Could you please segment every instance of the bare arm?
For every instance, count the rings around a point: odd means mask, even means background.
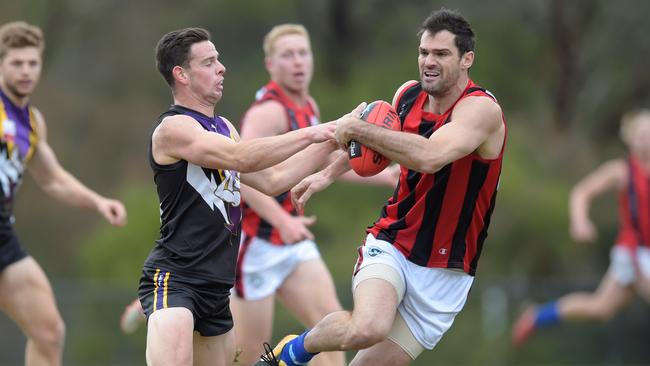
[[[282,135],[238,142],[215,133],[206,131],[194,120],[190,117],[182,115],[177,115],[166,118],[155,130],[152,137],[152,147],[154,159],[158,164],[170,164],[179,160],[185,160],[199,166],[215,169],[230,169],[244,173],[252,172],[264,169],[279,163],[295,153],[304,149],[311,144],[331,139],[334,127],[331,123],[293,131]]]
[[[626,164],[622,159],[607,161],[594,171],[585,177],[575,185],[571,191],[569,202],[571,237],[577,241],[593,241],[597,236],[597,232],[589,217],[589,210],[592,200],[596,197],[611,189],[621,189],[625,184],[627,179]]]
[[[329,164],[326,168],[305,178],[291,190],[292,203],[299,211],[303,210],[306,203],[312,195],[325,189],[336,179],[355,183],[359,183],[373,185],[383,185],[395,187],[398,182],[401,170],[400,166],[396,164],[390,166],[375,176],[367,177],[362,177],[358,175],[350,169],[348,153],[339,149],[331,154],[328,160]]]
[[[394,187],[397,183],[399,178],[400,172],[400,165],[394,164],[389,166],[385,169],[379,173],[373,176],[367,177],[362,177],[357,174],[353,171],[349,171],[340,176],[339,180],[353,183],[371,185],[376,185]]]
[[[61,166],[54,152],[47,142],[47,131],[45,121],[40,113],[36,111],[36,119],[39,138],[37,147],[29,168],[31,174],[39,186],[49,195],[59,201],[68,205],[91,210],[95,210],[103,216],[111,224],[115,226],[122,226],[126,224],[126,211],[122,203],[116,200],[105,198],[87,187],[78,180]]]
[[[400,172],[400,168],[398,164],[393,164],[374,176],[364,177],[360,176],[355,172],[349,168],[339,176],[335,177],[338,180],[358,184],[362,184],[394,187],[397,184]],[[347,156],[347,153],[340,150],[334,152],[328,157],[326,166],[330,165],[338,159],[342,155]]]
[[[394,187],[398,180],[400,172],[400,167],[395,165],[383,171],[374,177],[366,178],[358,177],[355,172],[350,172],[350,166],[347,152],[340,150],[332,154],[329,160],[331,163],[324,169],[304,179],[292,189],[292,203],[297,210],[302,211],[306,203],[314,193],[324,190],[337,178],[347,176],[348,180],[359,182],[365,179],[365,183],[376,184],[385,184]],[[351,112],[342,118],[358,118],[365,107],[367,103],[362,103]]]
[[[326,161],[328,155],[333,151],[337,149],[337,144],[332,140],[312,145],[306,149],[294,155],[273,167],[255,172],[243,174],[241,176],[241,181],[246,184],[270,196],[274,196],[287,191],[297,184],[300,180],[313,172]]]
[[[313,240],[314,236],[308,228],[316,221],[315,217],[294,216],[289,213],[274,199],[252,188],[242,184],[240,189],[242,196],[246,203],[251,207],[265,220],[277,229],[283,242],[287,244],[292,244],[307,239]]]
[[[296,184],[303,178],[312,173],[326,162],[330,153],[336,150],[336,143],[333,139],[325,142],[313,145],[304,151],[295,155],[270,169],[251,174],[242,175],[242,182],[251,186],[269,195],[276,195],[288,190]],[[359,116],[365,107],[365,102],[358,106],[346,116]],[[334,122],[324,124],[310,127],[290,132],[288,134],[299,131],[303,131],[323,126],[334,126]]]
[[[365,122],[357,118],[347,116],[340,119],[337,124],[336,137],[339,144],[346,144],[353,138],[404,167],[421,172],[434,173],[446,165],[475,151],[485,158],[491,155],[498,155],[505,135],[505,127],[503,123],[500,107],[490,99],[486,97],[467,97],[458,103],[453,112],[452,121],[442,126],[431,135],[428,139],[416,134],[388,130]]]
[[[291,190],[292,199],[292,203],[297,210],[302,211],[306,203],[312,195],[325,189],[337,178],[351,170],[346,152],[340,151],[337,158],[332,163],[322,170],[305,178]]]
[[[246,203],[261,217],[277,229],[283,242],[290,244],[306,239],[315,238],[307,227],[315,222],[315,217],[293,216],[288,212],[273,198],[245,185],[241,185],[242,196]],[[242,122],[241,136],[243,140],[279,135],[287,132],[288,126],[287,117],[284,108],[278,101],[268,101],[252,107],[246,114]]]

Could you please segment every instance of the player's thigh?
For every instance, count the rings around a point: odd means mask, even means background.
[[[148,318],[147,345],[147,358],[152,365],[183,364],[183,365],[192,360],[194,318],[192,313],[189,309],[182,307],[172,307],[154,311]]]
[[[232,363],[234,358],[235,348],[234,331],[230,329],[227,333],[217,336],[206,337],[202,336],[197,332],[194,333],[193,343],[194,347],[194,354],[193,365],[198,366],[230,366]]]
[[[614,312],[628,304],[631,300],[633,296],[633,284],[635,277],[633,253],[629,249],[619,245],[615,245],[610,252],[610,265],[594,294],[593,301],[590,305],[595,306],[608,312]]]
[[[602,279],[595,293],[594,305],[613,311],[620,309],[627,305],[633,299],[633,293],[632,286],[627,284],[623,284],[613,275],[611,271],[608,271]]]
[[[32,257],[26,257],[5,268],[0,275],[0,306],[23,330],[30,337],[40,332],[44,328],[63,327],[61,317],[57,308],[52,288],[43,270]]]
[[[411,357],[399,346],[390,340],[387,339],[364,350],[359,350],[351,362],[349,366],[402,366],[409,365],[412,361]]]
[[[341,306],[336,294],[336,290],[332,277],[322,259],[318,258],[300,262],[295,269],[286,279],[278,291],[278,297],[281,303],[307,327],[312,327],[322,318],[326,315],[335,311],[341,310]]]
[[[354,276],[352,282],[354,305],[352,316],[352,325],[365,329],[373,333],[387,333],[392,326],[398,307],[404,296],[406,287],[402,273],[403,269],[399,260],[400,256],[389,243],[377,240],[372,235],[368,235],[366,242],[359,250],[359,257],[355,266]]]
[[[375,278],[368,278],[357,285],[354,290],[354,306],[352,314],[352,325],[363,331],[368,331],[375,333],[387,334],[393,325],[399,303],[397,292],[393,284],[383,279]]]
[[[241,365],[251,364],[258,359],[262,351],[261,345],[265,342],[269,342],[271,338],[274,312],[274,296],[269,296],[259,300],[246,300],[231,294],[231,310],[233,315],[235,339],[236,348],[240,353],[237,358]]]

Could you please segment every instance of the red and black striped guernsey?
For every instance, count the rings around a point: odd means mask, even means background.
[[[316,109],[311,98],[307,104],[303,106],[296,105],[284,92],[276,82],[271,81],[256,92],[255,100],[252,106],[272,100],[279,102],[284,108],[286,112],[288,124],[287,131],[291,131],[307,127],[318,124],[319,121]],[[274,244],[283,245],[278,230],[273,227],[270,223],[262,218],[250,207],[244,201],[242,224],[242,231],[248,236],[257,236]],[[290,192],[285,192],[275,197],[276,201],[291,215],[296,216],[297,212],[293,207],[291,203]],[[242,123],[241,130],[245,118],[242,118]]]
[[[445,166],[434,174],[425,174],[402,167],[399,182],[393,195],[384,206],[380,218],[367,230],[378,239],[390,242],[410,261],[421,266],[460,269],[471,275],[475,275],[479,258],[486,238],[491,215],[494,209],[505,144],[505,138],[501,152],[496,159],[486,160],[474,152]],[[402,131],[415,133],[428,138],[441,126],[450,122],[451,114],[458,101],[468,96],[485,96],[497,101],[491,93],[469,81],[463,93],[455,103],[444,114],[438,115],[423,110],[428,94],[421,89],[420,83],[415,82],[403,90],[396,102],[396,109],[401,117]]]
[[[627,186],[621,192],[619,198],[619,212],[620,228],[616,243],[631,248],[638,246],[644,246],[650,249],[650,174],[636,157],[632,155],[628,158],[627,164],[628,168],[628,177]]]

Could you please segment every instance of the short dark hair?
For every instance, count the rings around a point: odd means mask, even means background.
[[[174,80],[172,71],[175,66],[188,66],[190,48],[193,44],[205,41],[209,41],[211,36],[207,30],[200,28],[186,28],[167,33],[158,42],[156,48],[156,65],[158,70],[169,85],[172,87],[174,86]]]
[[[427,31],[433,35],[441,31],[446,30],[455,35],[455,44],[459,51],[460,55],[462,55],[469,51],[473,51],[475,44],[475,36],[468,21],[458,12],[442,8],[442,9],[433,12],[425,19],[419,32],[417,37],[421,37],[424,32]]]

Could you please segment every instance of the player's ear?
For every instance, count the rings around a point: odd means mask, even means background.
[[[270,73],[272,69],[273,65],[273,61],[272,61],[271,57],[266,57],[264,58],[264,62],[267,72],[269,72]]]
[[[176,82],[185,85],[189,82],[188,76],[186,71],[183,67],[179,66],[175,66],[172,70],[172,74]]]
[[[461,68],[464,70],[468,70],[473,65],[474,57],[474,52],[472,51],[466,51],[461,57]]]

